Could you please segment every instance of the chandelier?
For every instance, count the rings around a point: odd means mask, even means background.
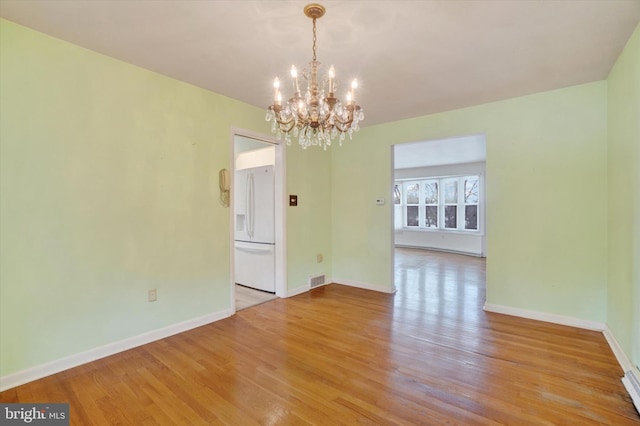
[[[300,145],[305,149],[310,146],[320,145],[326,150],[337,136],[341,146],[347,133],[351,140],[353,132],[359,131],[359,122],[365,118],[362,108],[355,101],[355,90],[359,84],[355,78],[346,97],[346,103],[342,103],[334,94],[338,85],[333,66],[329,68],[328,74],[318,82],[318,69],[320,65],[316,58],[316,20],[325,14],[325,8],[318,4],[309,4],[304,9],[305,15],[313,20],[313,60],[309,63],[310,71],[305,70],[301,73],[307,83],[305,94],[300,91],[297,68],[292,65],[291,72],[293,88],[293,96],[283,105],[279,78],[274,79],[274,104],[268,107],[265,119],[272,122],[271,131],[277,134],[277,138],[281,139],[283,135],[287,145],[291,145],[291,137],[297,138]]]

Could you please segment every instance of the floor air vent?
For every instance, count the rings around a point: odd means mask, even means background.
[[[309,277],[309,284],[311,288],[319,286],[325,284],[325,275],[323,274],[321,275],[320,275]]]

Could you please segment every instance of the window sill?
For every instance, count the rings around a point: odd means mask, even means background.
[[[395,231],[406,232],[404,231],[411,232],[416,232],[420,233],[424,232],[429,233],[450,234],[454,234],[472,236],[476,236],[480,237],[485,235],[483,232],[475,230],[448,230],[442,229],[422,228],[404,227],[402,228],[396,228]]]

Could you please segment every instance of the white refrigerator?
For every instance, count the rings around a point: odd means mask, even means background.
[[[235,282],[242,285],[264,291],[275,293],[275,213],[274,170],[272,165],[263,166],[239,170],[235,172],[234,199],[235,255]]]

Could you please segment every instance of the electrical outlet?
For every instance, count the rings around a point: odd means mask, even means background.
[[[157,289],[152,289],[148,290],[148,302],[153,302],[157,300]]]

